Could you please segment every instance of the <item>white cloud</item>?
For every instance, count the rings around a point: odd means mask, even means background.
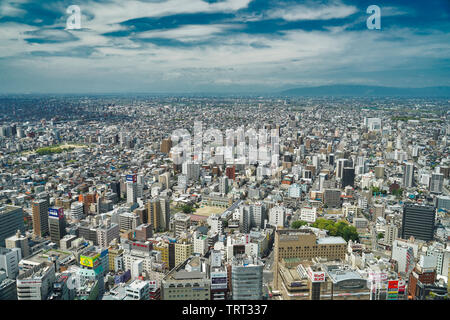
[[[281,18],[287,21],[314,20],[321,20],[338,19],[347,17],[357,12],[357,8],[353,6],[346,5],[339,1],[331,1],[326,4],[320,4],[318,5],[311,2],[307,5],[293,5],[288,7],[277,9],[273,11],[268,13],[268,18]]]
[[[156,30],[148,31],[137,34],[137,38],[145,39],[156,38],[175,39],[182,42],[188,42],[201,40],[205,40],[213,36],[213,35],[222,33],[232,29],[240,28],[240,26],[233,25],[219,24],[214,25],[188,25],[173,29],[165,30]]]

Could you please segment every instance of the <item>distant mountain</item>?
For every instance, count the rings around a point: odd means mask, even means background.
[[[375,86],[353,85],[330,85],[326,86],[294,88],[280,92],[281,95],[290,96],[368,96],[366,97],[375,96],[398,96],[421,97],[450,97],[450,87],[443,87],[445,86],[437,87],[413,88],[403,88],[389,87]]]

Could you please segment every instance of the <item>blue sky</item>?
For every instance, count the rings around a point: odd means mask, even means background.
[[[245,93],[276,92],[287,88],[336,84],[359,84],[403,87],[450,86],[450,0],[308,0],[304,1],[260,0],[76,0],[63,1],[0,0],[0,93],[97,93],[133,92],[166,93],[207,92]],[[82,10],[81,30],[65,30],[68,15],[65,10],[71,5],[78,5]],[[381,30],[368,30],[366,8],[371,5],[381,6]]]

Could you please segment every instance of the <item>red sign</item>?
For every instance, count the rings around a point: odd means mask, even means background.
[[[391,289],[398,289],[398,280],[394,280],[392,281],[388,281],[388,288]]]

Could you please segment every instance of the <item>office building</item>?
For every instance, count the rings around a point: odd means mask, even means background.
[[[432,206],[418,205],[407,203],[404,205],[403,212],[401,239],[408,239],[412,236],[415,238],[423,240],[428,241],[432,240],[434,235],[435,215],[436,209]]]
[[[21,250],[21,254],[23,258],[24,258],[28,257],[31,253],[29,245],[29,241],[28,237],[25,236],[20,233],[20,231],[16,231],[18,232],[14,235],[10,237],[5,240],[6,248],[11,249],[15,248],[19,248]]]
[[[240,255],[232,257],[231,266],[231,280],[232,300],[262,300],[263,271],[264,265],[259,259],[251,256]]]
[[[69,218],[75,221],[80,221],[84,216],[84,207],[83,203],[79,202],[73,202],[71,205],[70,214]]]
[[[161,290],[162,288],[161,296],[163,300],[211,300],[211,281],[208,275],[209,273],[209,264],[207,259],[199,257],[192,257],[187,260],[169,272],[162,281]]]
[[[127,202],[129,204],[135,204],[137,201],[137,175],[133,174],[134,175],[127,175],[126,178]]]
[[[414,164],[412,163],[405,163],[403,167],[403,187],[406,188],[410,188],[414,186]]]
[[[152,225],[155,232],[160,232],[169,230],[170,214],[170,203],[169,199],[162,197],[151,198],[147,205],[148,207],[148,223]]]
[[[347,186],[349,186],[354,187],[355,171],[355,169],[350,167],[345,167],[343,168],[342,179],[342,188],[344,188]]]
[[[55,243],[59,246],[60,245],[60,241],[66,234],[66,225],[64,213],[62,208],[54,209],[56,208],[50,208],[49,211],[48,220],[48,224],[51,241]]]
[[[190,216],[180,212],[179,212],[175,214],[174,219],[174,229],[175,237],[178,237],[185,233],[187,233],[190,227]]]
[[[47,199],[40,199],[32,202],[32,206],[33,228],[33,233],[35,237],[41,237],[46,235],[49,233],[48,218],[48,208],[49,208]]]
[[[431,177],[430,184],[430,192],[439,194],[442,193],[443,187],[444,175],[440,173],[433,173]]]
[[[313,231],[307,229],[297,230],[284,229],[286,230],[278,230],[275,232],[274,255],[274,259],[275,267],[274,282],[278,287],[278,264],[282,259],[289,258],[299,258],[311,260],[313,258],[320,257],[330,259],[344,259],[347,249],[347,243],[342,237],[333,237],[317,238]]]
[[[11,206],[0,206],[0,246],[5,246],[5,242],[6,238],[14,235],[19,229],[22,233],[25,231],[24,222],[23,211],[21,207]]]
[[[17,300],[17,292],[16,281],[8,278],[7,277],[5,272],[0,270],[0,301],[13,300]]]
[[[56,279],[55,274],[55,267],[53,263],[48,262],[44,262],[26,271],[17,277],[16,286],[17,284],[17,294],[18,300],[46,300]]]
[[[21,251],[19,248],[8,249],[6,248],[0,247],[0,270],[2,270],[6,272],[6,276],[10,279],[14,280],[17,276],[19,273],[19,262],[22,258]]]
[[[147,240],[153,236],[153,229],[151,224],[146,224],[146,223],[138,226],[135,230],[135,239],[138,241],[146,242]]]
[[[325,189],[323,195],[323,204],[329,207],[340,207],[341,205],[341,190],[339,189]]]
[[[169,154],[172,147],[172,140],[169,138],[165,139],[163,139],[161,143],[160,152],[162,153]]]
[[[269,210],[269,224],[279,227],[284,227],[285,220],[286,210],[283,206],[276,206],[270,209]]]
[[[120,237],[120,229],[118,224],[114,223],[112,223],[108,220],[107,222],[98,228],[97,229],[97,244],[102,248],[108,248],[112,241],[114,240],[118,240]]]

